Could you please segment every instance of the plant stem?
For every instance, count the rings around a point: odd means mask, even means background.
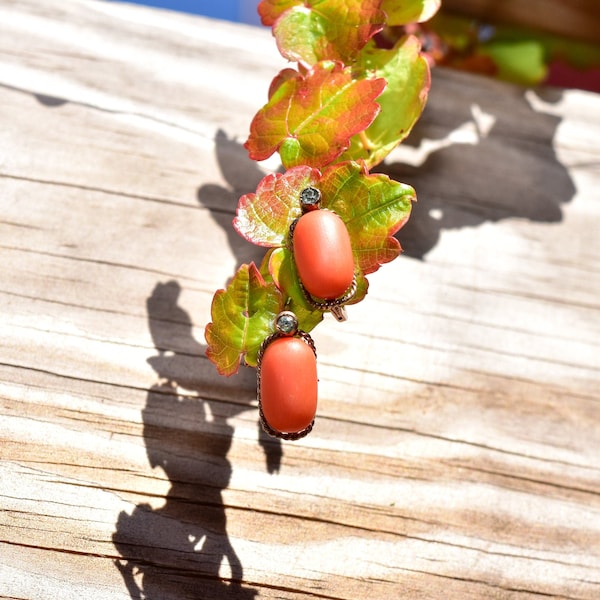
[[[373,147],[368,139],[364,130],[358,134],[358,135],[362,145],[365,151],[369,153],[373,150]]]

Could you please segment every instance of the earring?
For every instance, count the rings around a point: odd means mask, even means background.
[[[298,319],[292,311],[283,311],[275,319],[275,332],[266,338],[261,345],[257,359],[257,395],[260,420],[263,428],[269,435],[287,440],[297,440],[307,435],[312,430],[316,413],[318,386],[315,345],[310,335],[298,329]]]
[[[317,188],[307,187],[299,194],[303,214],[290,225],[290,242],[302,290],[309,304],[315,308],[323,311],[330,310],[338,321],[345,321],[347,317],[344,305],[355,295],[357,286],[351,242],[346,226],[340,217],[331,210],[319,208],[321,193]]]

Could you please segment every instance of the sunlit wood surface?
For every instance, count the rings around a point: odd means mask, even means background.
[[[452,72],[436,71],[427,113],[409,141],[388,160],[386,172],[415,186],[419,197],[411,222],[399,235],[406,254],[372,276],[370,293],[342,325],[330,318],[314,332],[319,358],[320,406],[314,433],[301,442],[278,444],[258,433],[254,371],[223,379],[206,359],[203,333],[214,291],[227,283],[239,264],[263,256],[234,233],[231,222],[237,199],[278,163],[252,164],[242,147],[252,116],[265,100],[269,81],[284,64],[268,31],[107,2],[64,0],[3,0],[0,9],[0,598],[15,600],[182,600],[327,598],[343,600],[600,598],[600,96],[577,91],[527,90]]]

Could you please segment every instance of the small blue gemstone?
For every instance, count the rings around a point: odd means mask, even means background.
[[[283,312],[285,313],[280,313],[276,319],[276,328],[280,333],[288,335],[293,334],[297,331],[298,323],[296,316],[290,312]]]

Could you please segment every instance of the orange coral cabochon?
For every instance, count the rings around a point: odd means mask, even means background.
[[[301,431],[311,424],[316,414],[318,385],[315,353],[309,345],[297,337],[283,337],[271,342],[264,351],[261,364],[260,396],[264,419],[271,428],[281,433],[293,433]]]
[[[312,295],[318,298],[333,299],[342,296],[352,283],[354,275],[354,263],[350,239],[346,226],[339,216],[329,210],[313,210],[301,216],[296,225],[293,235],[293,247],[294,257],[300,278],[306,290]]]

